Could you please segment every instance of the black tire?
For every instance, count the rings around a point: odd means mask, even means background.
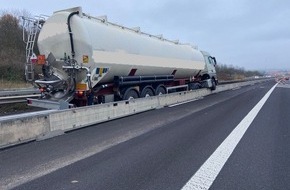
[[[158,95],[166,94],[166,89],[164,85],[160,85],[158,86],[157,86],[155,94]]]
[[[134,89],[132,88],[128,88],[125,92],[123,98],[123,100],[130,100],[139,98],[138,92]]]
[[[141,98],[153,96],[155,95],[153,90],[151,86],[147,86],[144,88],[143,89],[140,96]]]
[[[211,90],[216,90],[216,84],[215,79],[211,79],[212,85]]]

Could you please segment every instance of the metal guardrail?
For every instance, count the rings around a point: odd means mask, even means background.
[[[29,98],[36,98],[40,96],[40,92],[39,89],[32,88],[30,89],[22,89],[6,90],[0,91],[0,105],[5,104],[18,103],[22,102],[26,102],[26,99]]]
[[[9,96],[25,95],[37,94],[41,94],[40,93],[39,89],[35,88],[25,88],[21,89],[14,89],[4,90],[0,90],[0,97]]]
[[[232,80],[224,81],[220,81],[217,83],[222,85],[225,84],[229,84],[243,82],[254,81],[264,79],[270,79],[275,77],[260,77],[258,78],[252,78],[237,80]]]
[[[29,98],[37,98],[41,95],[39,94],[34,94],[32,95],[24,95],[14,96],[10,96],[0,97],[0,105],[2,104],[6,104],[17,103],[26,102],[26,99]]]

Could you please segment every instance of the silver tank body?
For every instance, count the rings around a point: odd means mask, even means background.
[[[71,46],[67,22],[67,19],[70,13],[77,10],[80,14],[72,16],[70,23],[72,31],[75,51],[75,56],[74,58],[79,66],[89,68],[91,80],[94,87],[99,84],[112,83],[114,76],[127,76],[132,69],[136,69],[135,75],[171,75],[175,70],[175,78],[185,78],[194,76],[201,70],[205,69],[205,62],[202,53],[198,50],[189,45],[184,45],[176,43],[154,36],[143,33],[137,30],[133,30],[108,22],[105,20],[89,17],[84,15],[80,7],[56,12],[52,16],[48,18],[40,32],[38,40],[38,46],[41,54],[48,56],[49,52],[53,54],[57,61],[53,66],[54,68],[54,74],[65,80],[69,78],[68,74],[62,67],[64,63],[61,59],[66,55],[71,57]],[[80,83],[87,81],[86,70],[80,70],[77,75],[77,82]],[[83,57],[88,56],[88,62],[85,63]],[[99,73],[101,69],[104,73]]]

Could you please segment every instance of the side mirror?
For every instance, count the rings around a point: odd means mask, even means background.
[[[217,58],[213,57],[214,62],[214,66],[218,65],[217,64],[216,59]]]
[[[211,56],[210,57],[213,61],[214,62],[214,66],[216,66],[217,65],[216,58]]]

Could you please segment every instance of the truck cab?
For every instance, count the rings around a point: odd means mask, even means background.
[[[201,75],[203,80],[208,79],[213,79],[216,84],[218,83],[216,71],[215,66],[217,65],[215,57],[212,57],[208,52],[202,51],[200,52],[203,54],[206,65],[205,63],[205,69],[201,71]]]

